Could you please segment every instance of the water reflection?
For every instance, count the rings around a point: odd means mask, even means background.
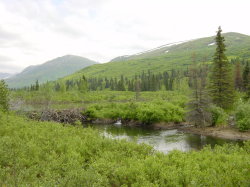
[[[205,146],[209,144],[212,148],[216,145],[222,145],[226,143],[242,143],[236,141],[228,140],[217,138],[206,136],[198,135],[187,133],[180,132],[177,130],[155,130],[147,128],[140,128],[123,126],[107,125],[88,125],[100,131],[100,133],[107,137],[114,139],[126,139],[130,141],[137,141],[137,143],[144,143],[148,144],[152,146],[157,150],[161,151],[165,153],[175,149],[184,151],[195,150],[199,150]]]

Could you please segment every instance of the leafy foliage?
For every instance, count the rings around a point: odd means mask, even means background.
[[[223,109],[217,106],[211,106],[210,109],[212,116],[212,125],[220,126],[221,125],[227,125],[227,121],[229,116],[228,115]]]
[[[243,105],[243,103],[239,105],[236,110],[236,124],[238,128],[242,131],[245,131],[250,129],[250,104],[248,103],[244,103]]]
[[[6,112],[7,111],[9,110],[9,93],[7,85],[6,85],[4,80],[1,80],[0,83],[0,112],[1,110]]]
[[[124,120],[134,120],[139,121],[145,124],[151,124],[157,122],[163,121],[168,122],[179,122],[183,121],[184,117],[184,109],[179,106],[171,104],[171,103],[164,102],[160,102],[154,101],[156,102],[146,103],[120,103],[102,104],[104,105],[97,104],[93,105],[86,109],[87,110],[83,113],[86,115],[91,119],[100,118],[107,118],[116,119],[120,118]]]
[[[217,146],[213,150],[209,147],[205,148],[199,152],[195,151],[187,152],[173,151],[166,155],[154,151],[151,147],[144,144],[141,145],[123,140],[115,140],[102,137],[95,131],[90,128],[82,128],[70,126],[64,126],[55,123],[30,121],[11,115],[8,119],[5,115],[0,122],[0,185],[3,186],[109,186],[249,186],[250,172],[250,151],[250,143],[248,142],[241,148],[236,145],[225,145],[222,147]]]

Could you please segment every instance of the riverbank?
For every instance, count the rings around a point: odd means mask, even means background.
[[[143,127],[152,128],[156,130],[166,130],[177,129],[184,132],[207,136],[211,136],[219,138],[227,139],[232,140],[250,140],[250,131],[245,132],[241,132],[236,128],[231,126],[221,127],[211,127],[197,128],[188,124],[184,122],[180,123],[168,122],[162,122],[154,123],[150,125],[145,124],[139,121],[133,120],[121,120],[122,124],[127,126],[136,127]],[[48,111],[41,114],[32,112],[33,113],[28,113],[28,117],[32,119],[44,121],[53,121],[63,123],[69,123],[74,124],[74,121],[79,120],[84,124],[86,123],[99,124],[114,124],[117,120],[112,119],[108,118],[100,118],[92,120],[87,120],[87,116],[82,115],[80,110],[64,110],[60,111]]]
[[[190,133],[199,135],[210,136],[224,139],[235,140],[250,140],[250,131],[243,132],[239,131],[240,130],[235,127],[230,126],[212,127],[208,127],[198,128],[190,125],[186,123],[171,123],[162,122],[158,123],[152,124],[152,128],[156,129],[157,130],[165,130],[178,129],[178,130],[186,133]]]
[[[240,132],[237,128],[230,126],[214,127],[210,127],[198,128],[190,125],[186,123],[168,123],[160,122],[162,123],[158,123],[152,124],[152,128],[153,128],[157,130],[163,130],[178,129],[178,130],[183,132],[195,134],[199,135],[210,136],[224,139],[235,140],[250,140],[250,131],[244,132]]]
[[[207,127],[203,128],[189,127],[184,127],[178,128],[178,130],[189,133],[197,134],[206,136],[210,136],[220,138],[234,140],[250,140],[250,131],[245,132],[241,132],[237,129],[233,127],[229,127]]]

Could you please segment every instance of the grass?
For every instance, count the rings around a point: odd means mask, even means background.
[[[47,91],[45,90],[29,92],[21,90],[11,92],[11,96],[13,105],[19,101],[24,101],[24,108],[26,104],[27,105],[35,106],[36,105],[45,105],[49,100],[51,108],[61,109],[73,107],[80,107],[85,108],[93,104],[117,103],[136,102],[146,102],[159,101],[170,102],[174,104],[181,102],[183,106],[187,99],[184,92],[180,91],[169,91],[147,92],[141,92],[138,101],[135,97],[135,92],[125,91],[92,91],[84,93],[81,93],[77,91],[59,92]]]

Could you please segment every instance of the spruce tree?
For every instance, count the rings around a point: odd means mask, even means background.
[[[235,65],[235,76],[234,80],[235,79],[234,81],[235,85],[235,89],[239,91],[243,90],[242,89],[243,79],[242,81],[241,67],[241,63],[238,61]]]
[[[247,62],[244,68],[242,77],[243,79],[243,87],[244,91],[246,91],[248,87],[249,81],[250,83],[249,77],[250,71],[249,62]]]
[[[38,80],[36,80],[35,89],[37,92],[39,89],[39,84]]]
[[[246,99],[250,99],[250,82],[248,82],[248,85],[246,87]],[[250,81],[250,73],[248,76],[248,77]]]
[[[210,84],[211,82],[210,89],[210,93],[213,103],[220,107],[224,109],[228,109],[232,107],[232,105],[234,102],[235,95],[234,94],[234,89],[231,69],[230,64],[225,54],[226,49],[225,44],[224,45],[225,40],[221,33],[222,32],[221,27],[219,27],[216,38],[215,39],[217,47],[216,46],[216,51],[214,55],[213,64],[211,75]]]
[[[135,97],[136,101],[139,100],[140,95],[141,87],[140,81],[136,79],[135,82]]]

